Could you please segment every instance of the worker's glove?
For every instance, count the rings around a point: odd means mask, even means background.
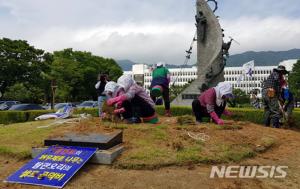
[[[121,108],[124,101],[120,101],[115,104],[118,109],[120,109]]]
[[[233,113],[225,109],[223,112],[224,115],[227,116],[232,116],[233,114]]]
[[[125,108],[119,108],[121,109],[116,109],[114,110],[114,114],[120,114],[126,112]]]
[[[214,122],[219,125],[224,125],[224,121],[218,117],[218,116],[215,112],[211,112],[210,115]]]
[[[126,95],[122,95],[114,98],[112,98],[107,101],[107,105],[110,106],[115,105],[113,104],[117,104],[117,106],[118,106],[124,102],[126,99],[127,101],[127,99]]]
[[[224,121],[222,119],[218,119],[216,122],[216,124],[220,125],[224,125]]]

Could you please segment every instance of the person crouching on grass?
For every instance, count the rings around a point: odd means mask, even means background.
[[[124,75],[119,78],[117,83],[122,91],[114,97],[107,100],[107,105],[111,106],[115,105],[116,107],[115,113],[120,113],[125,120],[129,123],[137,123],[141,122],[140,118],[142,118],[143,122],[152,123],[154,124],[158,122],[158,118],[154,109],[155,105],[153,101],[150,97],[146,92],[144,88],[136,84],[132,77],[128,75]]]
[[[211,88],[210,88],[201,94],[198,98],[193,101],[192,106],[194,114],[198,123],[201,123],[203,117],[211,117],[214,122],[219,125],[223,125],[224,121],[220,118],[222,114],[228,116],[232,115],[232,113],[225,109],[226,105],[226,100],[233,97],[232,91],[232,87],[230,83],[222,82],[215,87]]]
[[[113,98],[119,95],[124,93],[122,89],[119,87],[117,83],[113,81],[109,81],[106,85],[103,93],[106,95],[106,99],[107,99],[103,105],[102,110],[103,113],[102,114],[101,119],[103,120],[116,121],[120,120],[120,113],[123,111],[122,108],[116,109],[114,107],[110,106],[107,105],[107,100],[111,98]]]

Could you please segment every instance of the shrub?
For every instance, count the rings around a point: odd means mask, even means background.
[[[34,118],[40,115],[52,112],[54,112],[50,110],[40,110],[36,111],[4,111],[0,112],[0,124],[5,124],[21,122],[30,121],[34,120]],[[233,116],[228,118],[224,116],[223,118],[228,119],[232,119],[238,121],[247,121],[259,124],[263,124],[263,117],[264,113],[263,109],[243,108],[229,108],[230,111],[233,112]],[[172,106],[171,109],[172,115],[175,116],[193,115],[192,108],[188,106]],[[80,114],[85,113],[90,114],[95,117],[99,116],[98,115],[98,108],[85,108],[81,109],[75,109],[74,114]],[[293,117],[296,123],[295,127],[300,128],[300,111],[296,109],[293,113]],[[163,106],[157,106],[156,111],[158,115],[164,115],[164,111],[165,111]]]
[[[228,119],[232,119],[238,121],[247,121],[259,124],[263,124],[264,122],[264,110],[262,109],[244,108],[229,108],[230,111],[233,112],[234,115]],[[293,114],[293,118],[295,122],[295,125],[293,125],[297,128],[300,128],[300,112],[298,111],[294,111]]]
[[[54,111],[48,110],[34,110],[30,111],[1,111],[0,114],[0,124],[6,124],[22,122],[31,121],[35,119],[33,118],[40,116],[40,115],[53,112]]]
[[[81,114],[86,113],[92,115],[93,117],[97,117],[99,115],[98,112],[98,108],[83,108],[79,109],[75,109],[74,111],[74,114]]]

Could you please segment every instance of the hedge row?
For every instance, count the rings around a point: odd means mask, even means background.
[[[4,111],[0,112],[0,124],[5,124],[21,122],[30,121],[34,120],[34,118],[38,116],[43,114],[53,112],[50,110],[41,110],[39,111]],[[231,119],[239,121],[248,121],[259,124],[263,124],[263,110],[261,109],[259,110],[251,108],[229,108],[229,110],[233,112],[233,116],[229,118]],[[187,106],[174,106],[171,108],[172,114],[173,116],[192,115],[192,108]],[[90,114],[95,117],[98,115],[98,109],[94,108],[90,108],[92,109],[76,109],[73,113],[78,114],[85,113]],[[300,128],[300,111],[295,111],[293,112],[295,121],[297,127]],[[164,115],[164,107],[162,106],[157,106],[156,108],[156,112],[160,115]]]
[[[6,124],[17,123],[21,122],[32,121],[37,117],[41,115],[55,112],[52,110],[33,110],[31,111],[0,111],[0,124]],[[88,109],[76,109],[74,112],[74,114],[80,114],[85,113],[90,114],[93,116],[97,116],[98,114],[98,109],[90,108]]]
[[[53,111],[45,110],[35,110],[33,111],[1,111],[0,114],[0,124],[8,124],[13,123],[24,122],[34,120],[34,118],[39,116],[40,115],[48,113],[50,113]]]

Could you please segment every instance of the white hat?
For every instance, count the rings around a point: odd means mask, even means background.
[[[163,62],[159,62],[155,65],[158,67],[160,67],[164,66],[165,63]]]
[[[123,75],[118,79],[117,84],[124,89],[125,92],[127,92],[130,87],[134,84],[135,84],[135,82],[132,77],[133,76],[127,75]]]
[[[109,92],[113,93],[117,90],[118,86],[118,84],[116,82],[112,81],[108,82],[105,86],[104,92],[107,92],[105,93]]]

